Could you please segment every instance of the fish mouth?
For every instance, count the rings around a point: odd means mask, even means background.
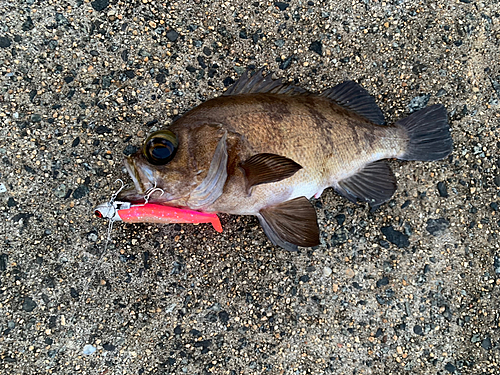
[[[116,199],[120,201],[135,203],[145,203],[146,201],[150,203],[165,203],[175,199],[172,195],[164,191],[158,184],[157,179],[155,176],[155,171],[148,166],[142,164],[138,166],[134,158],[129,157],[124,159],[123,163],[132,181],[134,186],[120,191]]]

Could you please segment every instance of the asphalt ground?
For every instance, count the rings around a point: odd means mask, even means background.
[[[212,1],[10,1],[0,1],[0,233],[0,374],[499,374],[500,285],[499,216],[500,186],[500,69],[500,7],[498,1],[301,1],[280,2]],[[428,104],[442,103],[448,109],[455,149],[448,159],[437,162],[390,162],[398,178],[398,189],[392,200],[373,213],[364,205],[353,205],[330,190],[315,202],[321,230],[321,246],[292,253],[271,246],[255,218],[221,215],[224,231],[220,235],[208,225],[182,225],[114,224],[107,247],[107,223],[92,216],[94,206],[107,200],[118,187],[117,178],[130,182],[122,167],[122,158],[138,148],[150,132],[167,126],[174,118],[205,100],[220,95],[245,69],[264,68],[317,93],[346,79],[356,80],[372,94],[390,122]]]

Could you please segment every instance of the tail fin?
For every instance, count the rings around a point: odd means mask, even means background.
[[[406,151],[399,159],[404,160],[411,160],[428,161],[439,160],[444,158],[452,152],[453,144],[448,123],[447,112],[443,105],[439,104],[425,108],[397,122],[396,125],[406,129],[409,139]]]

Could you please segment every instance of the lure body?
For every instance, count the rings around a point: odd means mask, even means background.
[[[157,223],[161,224],[182,223],[211,223],[214,229],[221,234],[222,227],[218,216],[214,213],[207,213],[191,210],[155,204],[132,205],[127,202],[107,202],[96,207],[94,212],[97,217],[109,219],[113,221],[122,221],[128,223]]]

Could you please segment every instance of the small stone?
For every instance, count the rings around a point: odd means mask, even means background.
[[[96,133],[99,134],[111,133],[112,132],[111,129],[103,125],[99,125],[95,130]]]
[[[353,278],[355,275],[354,271],[350,268],[346,269],[346,276],[350,278]]]
[[[310,50],[314,52],[315,52],[321,56],[322,56],[322,43],[319,41],[315,41],[310,44],[309,49]]]
[[[294,55],[291,55],[284,60],[283,60],[279,66],[279,69],[284,70],[288,68],[291,64],[293,56]]]
[[[492,348],[491,338],[490,337],[486,337],[481,343],[481,347],[486,350],[491,350]]]
[[[34,28],[34,24],[31,17],[29,15],[24,23],[23,22],[22,29],[24,31],[29,31],[33,29]]]
[[[203,52],[206,56],[210,56],[212,53],[211,49],[207,47],[205,47],[203,48]]]
[[[31,122],[40,122],[42,118],[43,117],[39,114],[32,114],[31,117]]]
[[[342,227],[341,227],[334,232],[331,239],[331,245],[334,246],[347,242],[349,233],[346,228]]]
[[[129,69],[124,72],[126,77],[130,79],[134,78],[136,75],[134,70]]]
[[[60,184],[59,186],[54,189],[54,195],[59,198],[63,198],[65,197],[67,192],[66,185],[64,184]]]
[[[274,2],[274,5],[278,8],[279,8],[280,11],[283,11],[287,9],[289,5],[288,3],[282,2]]]
[[[166,34],[167,38],[172,42],[174,42],[178,39],[179,35],[175,30],[171,29]]]
[[[176,334],[180,334],[182,333],[182,329],[179,325],[174,328],[174,333]]]
[[[83,350],[83,354],[86,355],[90,355],[96,352],[97,348],[92,345],[88,344],[84,346]]]
[[[453,373],[456,371],[456,367],[451,363],[447,363],[444,368],[448,371],[448,372]]]
[[[78,186],[73,193],[73,198],[78,199],[82,198],[83,197],[89,193],[89,188],[88,186],[83,184],[83,185]]]
[[[304,282],[304,283],[309,281],[310,279],[311,278],[307,275],[304,275],[300,277],[299,280],[299,281]]]
[[[331,276],[333,271],[332,270],[330,267],[324,267],[323,272],[323,276],[325,277],[329,277]]]
[[[29,297],[25,297],[22,305],[22,309],[27,312],[30,312],[34,310],[37,306],[36,302],[34,301]]]
[[[494,177],[494,182],[496,186],[500,187],[500,175],[498,175]]]
[[[70,293],[71,297],[75,299],[79,298],[80,295],[79,294],[77,290],[73,287],[70,288]]]
[[[437,188],[440,196],[446,198],[449,196],[448,193],[447,188],[447,186],[446,182],[442,181],[437,184]]]
[[[11,41],[8,37],[0,36],[0,48],[6,48],[10,47],[11,43]]]
[[[395,245],[399,248],[404,248],[409,246],[409,237],[401,232],[396,230],[391,226],[387,226],[381,228],[382,233],[384,234],[387,240]]]
[[[232,85],[235,81],[230,77],[229,76],[227,77],[223,80],[224,87],[228,87]]]
[[[7,192],[7,188],[6,188],[5,184],[1,183],[0,184],[0,193],[4,193]]]
[[[109,0],[94,0],[96,1],[92,1],[91,4],[92,8],[99,12],[103,11],[104,10],[108,7],[109,3]]]
[[[111,78],[107,76],[103,76],[101,80],[101,84],[102,88],[109,88],[111,85]]]
[[[419,325],[415,325],[413,329],[414,333],[418,335],[423,335],[423,330],[421,326]]]
[[[77,137],[73,140],[72,145],[71,147],[75,147],[79,145],[80,143],[80,139],[81,138]]]
[[[127,145],[123,151],[123,153],[127,156],[131,155],[137,152],[138,150],[137,146],[131,145]]]
[[[162,84],[166,82],[166,78],[165,74],[161,73],[160,73],[156,75],[156,79],[155,77],[157,83]]]
[[[436,94],[436,98],[437,96],[438,98],[446,95],[447,93],[447,91],[445,89],[441,88],[441,90],[440,88]]]
[[[107,351],[114,351],[116,348],[116,346],[109,343],[105,343],[104,345],[103,343],[103,349]]]
[[[500,274],[500,258],[499,256],[495,256],[494,259],[493,265],[494,265],[495,272],[496,274]]]
[[[385,286],[389,284],[389,279],[387,277],[383,277],[385,278],[380,279],[376,282],[376,286],[379,288],[383,286]]]
[[[8,255],[6,254],[0,254],[0,271],[5,271],[7,269]]]
[[[427,224],[426,230],[432,235],[435,236],[439,236],[445,233],[445,232],[449,226],[449,221],[443,218],[438,218],[440,219],[428,219]]]
[[[224,309],[222,312],[221,310],[218,314],[219,319],[222,323],[227,324],[229,320],[229,315]]]
[[[9,197],[7,202],[7,206],[9,207],[13,207],[17,205],[18,204],[17,201],[13,200],[15,199],[11,197]]]
[[[426,94],[424,95],[418,96],[413,98],[407,106],[410,113],[417,111],[424,108],[426,106],[430,99],[431,95],[430,94]]]

